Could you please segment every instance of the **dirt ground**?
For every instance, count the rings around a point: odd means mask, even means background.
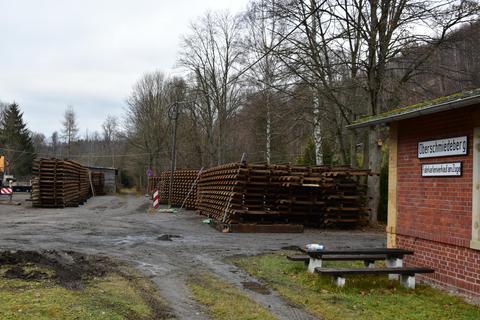
[[[147,212],[151,202],[146,198],[132,195],[118,196],[107,196],[92,198],[84,205],[77,208],[55,209],[32,208],[27,195],[15,194],[14,200],[22,202],[20,206],[0,205],[0,250],[63,250],[110,257],[126,262],[151,278],[158,287],[160,293],[168,302],[178,319],[208,319],[202,308],[193,299],[185,284],[185,280],[189,275],[204,271],[212,272],[241,289],[247,295],[267,308],[280,319],[316,319],[304,311],[288,304],[274,292],[266,292],[257,288],[254,284],[259,282],[238,268],[224,261],[226,257],[236,255],[253,255],[290,246],[299,246],[312,242],[324,244],[328,248],[356,248],[385,246],[385,237],[384,233],[373,231],[341,231],[307,230],[301,234],[227,234],[221,233],[202,223],[203,217],[199,216],[193,211],[180,211],[176,214]]]

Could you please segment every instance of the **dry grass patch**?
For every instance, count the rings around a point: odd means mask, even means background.
[[[93,258],[74,253],[62,253],[49,251],[41,253],[35,252],[18,252],[14,253],[6,252],[0,254],[0,319],[10,320],[65,319],[119,319],[137,319],[141,320],[166,319],[172,319],[169,309],[158,294],[154,285],[135,271],[106,259]]]

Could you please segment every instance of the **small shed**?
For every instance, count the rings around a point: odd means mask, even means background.
[[[432,101],[398,109],[373,117],[361,119],[349,126],[353,129],[380,124],[388,124],[390,128],[389,147],[389,167],[387,240],[388,246],[414,250],[415,254],[405,259],[406,264],[412,266],[427,266],[435,269],[435,273],[419,276],[421,280],[474,297],[480,297],[480,89],[459,93]]]
[[[99,172],[104,173],[105,184],[104,185],[104,192],[107,194],[112,194],[116,193],[117,189],[118,168],[109,167],[87,166],[86,166],[90,171],[95,172]]]

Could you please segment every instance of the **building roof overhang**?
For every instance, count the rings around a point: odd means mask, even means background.
[[[480,106],[480,88],[473,90],[459,93],[414,105],[409,106],[396,109],[374,116],[364,117],[357,120],[346,127],[349,129],[354,129],[373,126],[380,124],[384,124],[431,114],[451,110],[467,107],[477,104]]]

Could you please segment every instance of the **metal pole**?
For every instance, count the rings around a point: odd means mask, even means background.
[[[169,190],[168,203],[171,208],[172,204],[172,198],[173,184],[174,172],[176,169],[176,139],[177,131],[178,109],[178,104],[174,103],[172,107],[174,108],[173,111],[173,121],[174,119],[173,128],[172,146],[171,165],[171,170],[170,177]]]

